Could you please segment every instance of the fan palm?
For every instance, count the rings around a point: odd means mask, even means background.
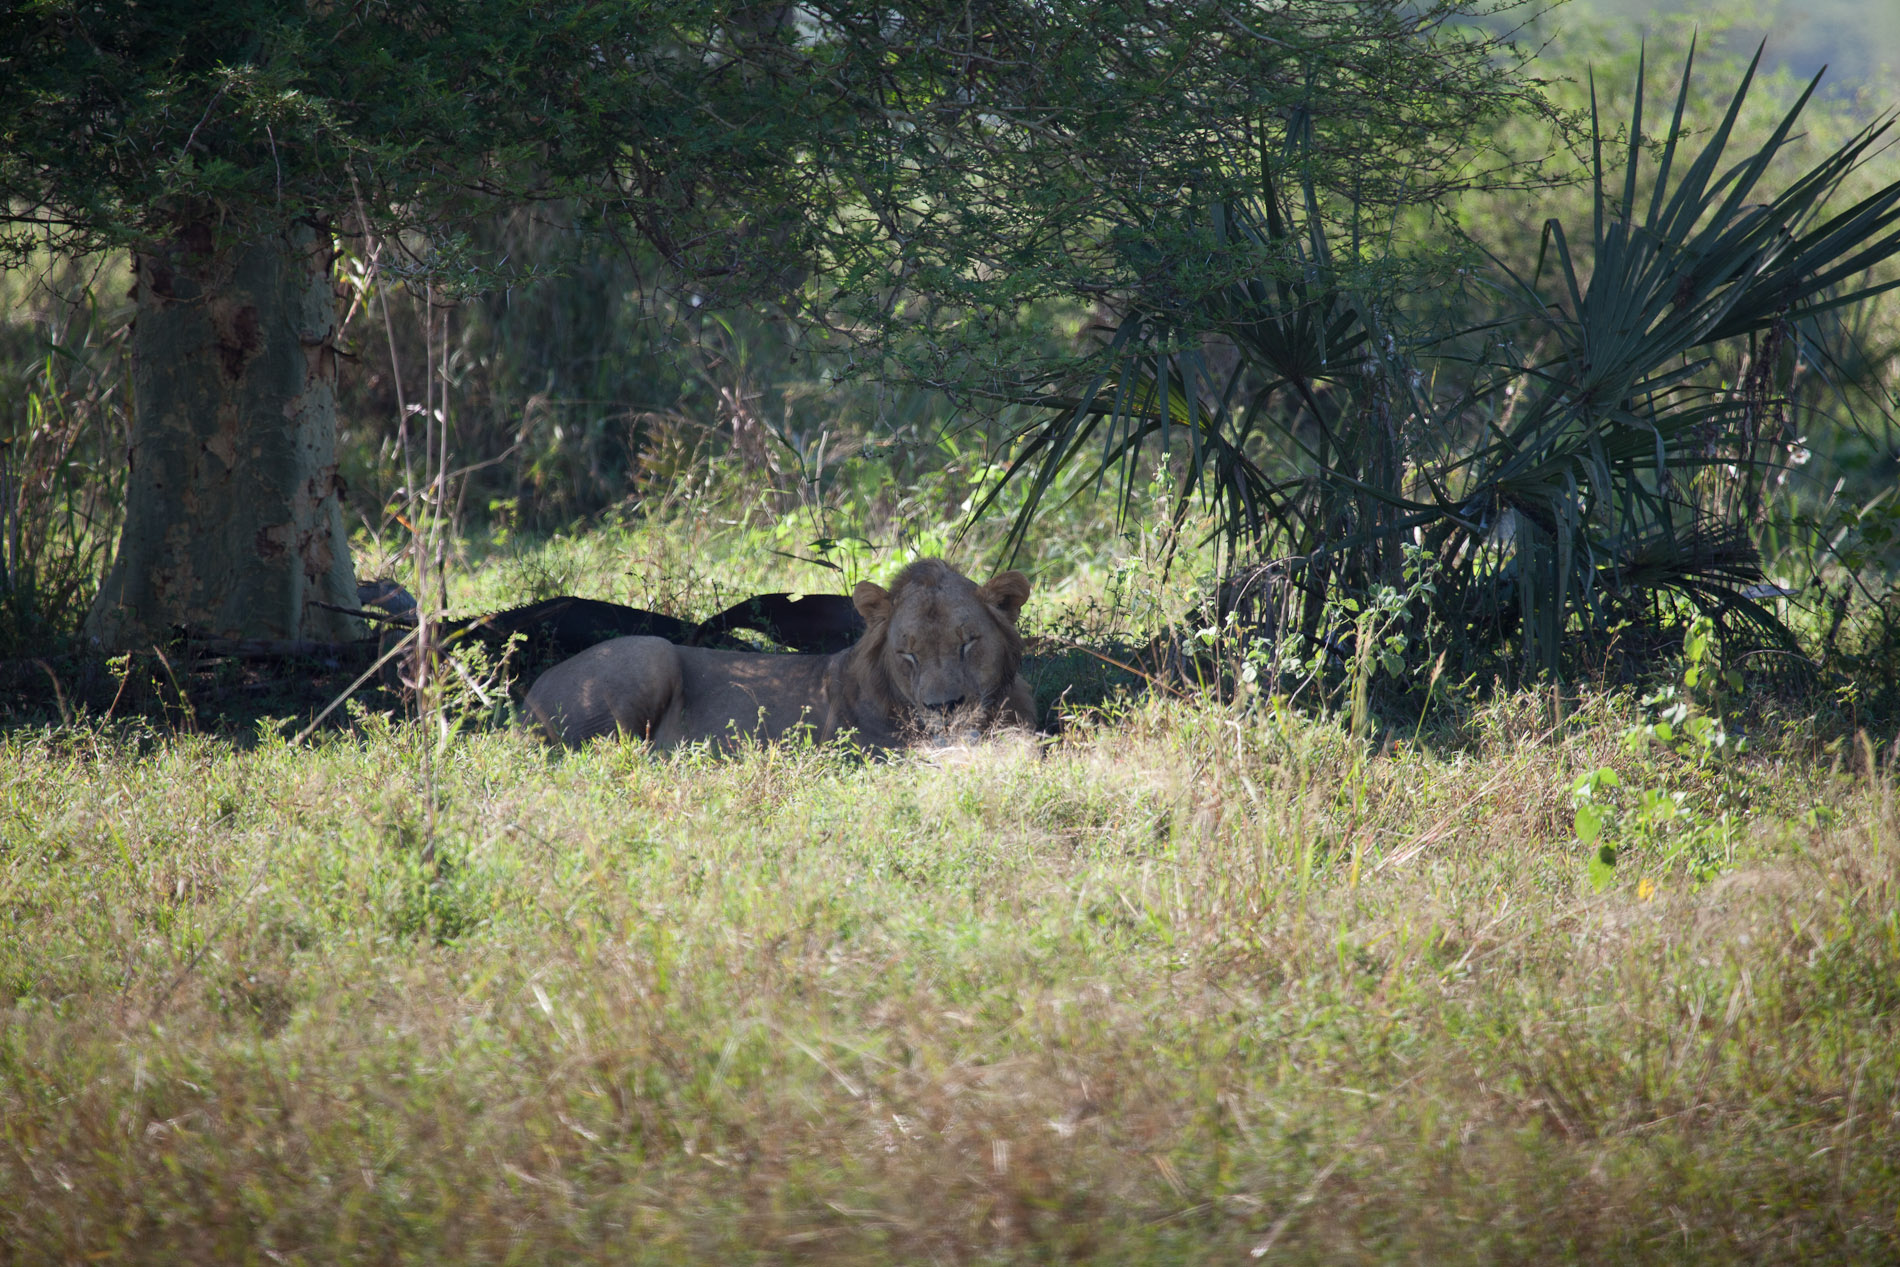
[[[1779,617],[1745,592],[1761,575],[1749,532],[1783,443],[1775,368],[1787,346],[1809,348],[1823,338],[1818,316],[1900,284],[1869,281],[1872,269],[1900,251],[1900,181],[1833,212],[1828,202],[1889,133],[1891,118],[1870,125],[1775,194],[1762,183],[1816,87],[1812,82],[1760,146],[1733,159],[1730,146],[1761,55],[1748,65],[1718,127],[1692,151],[1683,124],[1695,54],[1691,51],[1653,176],[1646,174],[1641,65],[1619,189],[1612,182],[1592,86],[1592,223],[1586,251],[1576,251],[1561,222],[1547,221],[1537,269],[1527,278],[1493,256],[1491,278],[1505,313],[1426,346],[1401,346],[1371,300],[1341,283],[1308,188],[1298,220],[1272,183],[1253,204],[1220,206],[1209,219],[1214,252],[1252,260],[1258,267],[1184,305],[1133,295],[1085,392],[1035,398],[1051,412],[1024,429],[1008,475],[1029,481],[1009,542],[1017,545],[1061,469],[1091,460],[1098,485],[1113,474],[1126,515],[1143,450],[1179,439],[1187,453],[1181,491],[1211,508],[1224,551],[1288,557],[1310,636],[1330,595],[1397,579],[1398,545],[1407,535],[1431,552],[1439,576],[1429,611],[1476,648],[1512,639],[1524,669],[1559,673],[1566,641],[1598,639],[1619,620],[1672,594],[1711,616],[1726,633],[1792,646]],[[1746,345],[1748,372],[1739,384],[1719,382],[1717,355]],[[1519,345],[1550,349],[1531,361],[1494,353]],[[1214,349],[1231,364],[1216,374]]]

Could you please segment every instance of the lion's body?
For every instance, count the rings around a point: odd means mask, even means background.
[[[820,743],[847,732],[864,748],[897,747],[915,738],[1003,725],[1034,726],[1034,697],[1018,672],[1023,647],[1014,622],[1029,588],[1021,573],[1005,573],[980,588],[938,560],[923,560],[905,570],[888,592],[866,581],[852,595],[867,623],[866,633],[854,647],[830,656],[737,653],[679,646],[655,637],[625,637],[599,644],[547,670],[527,694],[527,711],[548,738],[573,746],[605,734],[644,739],[661,748],[706,741],[725,747],[749,738],[772,742],[804,727]]]
[[[707,740],[726,742],[747,734],[765,740],[778,739],[802,724],[817,730],[825,716],[824,681],[831,656],[750,654],[679,646],[658,637],[624,637],[603,642],[551,668],[537,681],[526,699],[529,711],[551,736],[573,746],[598,736],[619,734],[647,739],[661,748]]]

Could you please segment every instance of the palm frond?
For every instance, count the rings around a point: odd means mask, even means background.
[[[1122,516],[1133,514],[1137,466],[1185,441],[1176,518],[1193,498],[1210,511],[1224,552],[1305,560],[1304,631],[1316,635],[1330,590],[1362,591],[1391,579],[1397,540],[1409,535],[1438,562],[1437,619],[1458,626],[1473,646],[1515,636],[1515,657],[1527,671],[1561,674],[1566,648],[1607,637],[1612,613],[1667,598],[1707,612],[1735,636],[1792,646],[1776,615],[1742,592],[1761,577],[1749,531],[1774,468],[1759,402],[1767,382],[1739,391],[1714,369],[1738,342],[1820,337],[1816,317],[1887,291],[1869,270],[1900,253],[1900,180],[1833,212],[1830,201],[1889,137],[1893,118],[1868,126],[1775,193],[1762,187],[1819,81],[1810,83],[1758,146],[1731,152],[1761,53],[1745,68],[1716,128],[1693,148],[1684,124],[1695,60],[1692,47],[1652,169],[1644,125],[1643,66],[1615,181],[1592,85],[1591,232],[1581,252],[1558,219],[1545,223],[1536,267],[1528,278],[1493,256],[1494,292],[1514,310],[1409,348],[1388,327],[1385,302],[1353,292],[1331,254],[1310,186],[1290,197],[1270,180],[1257,201],[1214,206],[1206,216],[1213,260],[1229,278],[1186,303],[1165,274],[1154,295],[1134,293],[1084,392],[1035,398],[1049,413],[1020,431],[1008,478],[1029,481],[1007,544],[1014,551],[1066,466],[1089,459],[1096,488],[1114,475]],[[1553,350],[1531,364],[1467,354],[1460,346],[1494,345],[1500,332],[1547,336]],[[1450,389],[1423,388],[1426,357],[1465,376]],[[1216,376],[1209,348],[1234,356],[1234,369]]]

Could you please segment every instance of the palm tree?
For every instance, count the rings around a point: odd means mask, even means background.
[[[1008,477],[1028,482],[1009,542],[1015,549],[1063,469],[1089,461],[1097,487],[1112,474],[1127,515],[1144,452],[1185,449],[1179,517],[1194,497],[1211,510],[1226,560],[1281,558],[1298,629],[1319,637],[1327,603],[1399,581],[1401,546],[1423,548],[1435,581],[1415,602],[1419,621],[1438,622],[1469,657],[1507,650],[1524,671],[1562,674],[1566,648],[1597,647],[1621,621],[1663,618],[1684,603],[1712,618],[1726,637],[1792,649],[1788,628],[1750,591],[1762,575],[1751,533],[1791,435],[1783,406],[1792,358],[1827,363],[1825,315],[1900,284],[1870,279],[1900,248],[1900,180],[1834,212],[1828,202],[1889,132],[1892,117],[1872,123],[1776,194],[1762,184],[1817,85],[1811,82],[1765,142],[1735,159],[1730,144],[1762,54],[1757,50],[1716,129],[1693,150],[1683,128],[1694,50],[1651,174],[1646,164],[1641,64],[1619,189],[1613,185],[1592,84],[1590,239],[1581,253],[1556,218],[1546,222],[1536,269],[1526,278],[1492,255],[1487,279],[1499,311],[1433,341],[1400,341],[1386,305],[1348,284],[1324,235],[1313,189],[1301,186],[1299,204],[1270,180],[1250,203],[1216,207],[1206,219],[1211,259],[1247,262],[1232,281],[1190,302],[1133,293],[1085,391],[1034,397],[1047,411],[1019,431]],[[1715,372],[1721,357],[1747,367],[1736,383]]]

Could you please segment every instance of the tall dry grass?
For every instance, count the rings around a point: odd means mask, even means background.
[[[312,750],[82,728],[0,740],[0,1261],[1034,1262],[1053,1261],[1884,1261],[1896,1253],[1900,888],[1891,771],[1762,737],[1746,768],[1756,807],[1730,869],[1709,882],[1632,846],[1608,891],[1593,892],[1569,830],[1571,780],[1607,762],[1632,785],[1691,776],[1622,742],[1634,706],[1606,695],[1557,722],[1531,697],[1484,709],[1455,743],[1368,753],[1332,727],[1269,712],[1153,700],[1076,726],[1045,751],[1022,743],[868,764],[835,752],[767,748],[728,762],[609,745],[553,758],[512,731],[464,737],[437,755],[435,862],[422,862],[419,733],[368,717]]]

